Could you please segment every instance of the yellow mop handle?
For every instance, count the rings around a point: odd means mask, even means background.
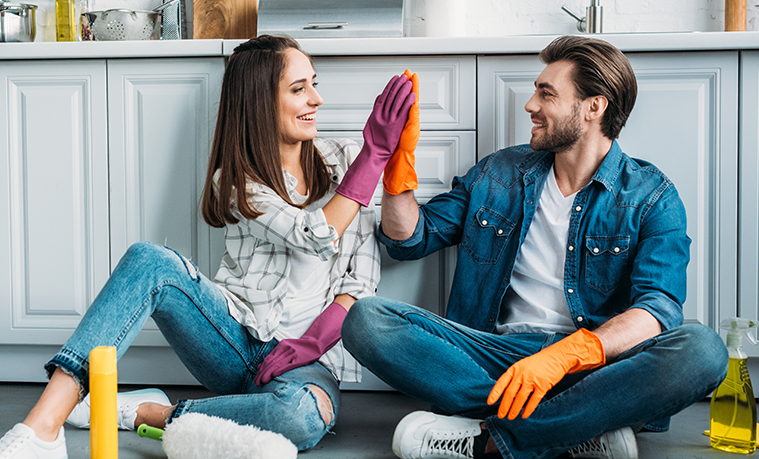
[[[117,397],[117,356],[115,347],[100,346],[90,351],[90,441],[91,459],[116,459],[118,455]]]

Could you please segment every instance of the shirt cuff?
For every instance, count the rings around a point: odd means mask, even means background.
[[[378,241],[390,249],[398,249],[412,247],[416,246],[422,242],[425,223],[424,213],[420,211],[418,221],[413,234],[408,239],[400,241],[394,240],[385,235],[382,226],[382,222],[380,222],[378,234]]]

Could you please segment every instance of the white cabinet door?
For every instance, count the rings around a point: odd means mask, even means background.
[[[420,118],[422,130],[475,130],[476,73],[474,56],[447,56],[443,57],[379,57],[315,58],[315,67],[319,83],[318,89],[324,101],[317,115],[317,127],[321,131],[362,130],[371,111],[375,100],[392,76],[401,74],[406,68],[418,74],[420,81]]]
[[[693,239],[690,264],[688,268],[688,291],[684,311],[686,319],[694,319],[715,328],[721,316],[734,313],[736,301],[737,167],[737,134],[738,56],[736,52],[714,52],[716,53],[628,54],[638,81],[638,97],[635,108],[620,136],[619,144],[628,155],[652,162],[674,182],[686,207],[688,219],[688,234]],[[534,90],[533,83],[543,67],[536,56],[481,57],[478,64],[479,106],[478,118],[480,129],[478,159],[500,148],[529,142],[531,123],[524,106]]]
[[[113,269],[129,246],[137,241],[149,241],[171,247],[195,262],[204,274],[213,276],[223,253],[223,230],[213,229],[203,222],[199,206],[215,124],[224,66],[223,58],[169,59],[108,60],[109,136],[111,200],[111,237],[112,265]],[[141,345],[164,345],[165,341],[151,320],[134,344]]]
[[[735,315],[755,320],[759,319],[759,51],[741,52],[740,129],[741,141],[739,146],[740,158],[740,210],[739,246],[740,250],[738,259],[740,276],[738,281],[739,293],[738,307]],[[752,356],[759,356],[759,351],[756,347],[747,345],[743,348]]]
[[[0,344],[62,344],[70,335],[108,277],[109,271],[107,139],[106,134],[105,61],[89,60],[73,65],[55,61],[39,62],[5,62],[0,68],[0,108],[0,230]]]

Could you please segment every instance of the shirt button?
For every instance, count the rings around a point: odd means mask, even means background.
[[[333,181],[337,181],[338,180],[338,176],[337,175],[333,175],[332,178]]]
[[[581,316],[580,315],[577,319],[578,322],[583,322],[584,318]]]
[[[569,251],[573,251],[574,249],[574,247],[573,246],[569,246],[568,249]]]
[[[620,252],[620,248],[619,247],[615,247],[614,250],[615,253],[619,253]]]
[[[527,203],[529,205],[531,205],[533,202],[534,201],[528,200]]]
[[[570,288],[571,289],[569,289],[566,291],[570,294],[574,293],[574,290]]]
[[[503,230],[501,229],[499,229],[497,233],[500,235],[503,234]]]
[[[576,205],[575,210],[579,212],[580,211],[582,210],[581,206],[577,206]]]
[[[599,253],[599,248],[594,248],[593,251],[595,253]]]
[[[488,221],[486,220],[482,220],[482,225],[487,225],[488,223]]]

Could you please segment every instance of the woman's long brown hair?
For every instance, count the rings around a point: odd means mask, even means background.
[[[204,220],[213,227],[223,227],[227,224],[235,224],[240,221],[232,212],[231,204],[234,200],[240,213],[244,218],[252,220],[261,215],[246,198],[246,186],[249,181],[254,181],[270,188],[289,204],[302,208],[324,196],[329,190],[330,178],[324,161],[311,140],[302,142],[301,163],[309,191],[309,198],[303,205],[295,205],[289,197],[284,178],[279,146],[280,134],[278,123],[278,94],[280,80],[286,66],[285,53],[290,48],[301,50],[296,40],[286,36],[274,36],[262,35],[236,47],[227,64],[223,81],[217,122],[201,204],[201,209]],[[214,175],[220,171],[217,187],[214,186]]]

